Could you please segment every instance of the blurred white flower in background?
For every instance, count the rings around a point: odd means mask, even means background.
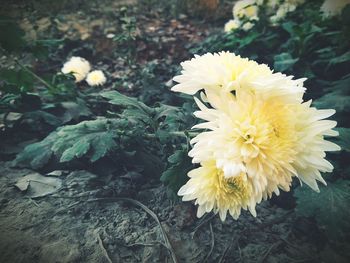
[[[269,0],[267,1],[267,5],[270,9],[271,8],[275,9],[279,4],[280,1],[278,0]]]
[[[270,20],[272,25],[275,26],[279,24],[283,20],[284,20],[287,14],[296,10],[298,6],[304,4],[306,0],[240,0],[235,3],[233,7],[233,18],[225,24],[225,32],[229,32],[240,28],[244,31],[249,31],[255,24],[251,23],[260,20],[260,16],[262,18],[267,16]]]
[[[244,31],[248,31],[254,27],[254,23],[248,22],[247,22],[243,24],[242,28]]]
[[[90,63],[85,59],[81,57],[72,56],[65,64],[64,64],[61,70],[62,73],[66,74],[70,74],[70,73],[74,75],[76,82],[79,82],[83,80],[87,75],[91,69]]]
[[[240,21],[235,19],[235,20],[232,19],[230,20],[226,23],[224,28],[225,32],[230,32],[239,28],[241,24]]]
[[[87,76],[86,81],[90,86],[97,86],[102,85],[106,82],[106,78],[104,74],[101,70],[93,70],[95,71],[91,71]]]
[[[250,20],[256,20],[258,17],[258,7],[256,4],[255,6],[256,2],[255,0],[243,0],[236,2],[233,8],[233,14],[234,18],[238,19],[247,18]]]
[[[321,7],[321,12],[322,12],[324,17],[329,17],[341,14],[342,9],[347,5],[350,4],[350,0],[325,0],[322,6]]]

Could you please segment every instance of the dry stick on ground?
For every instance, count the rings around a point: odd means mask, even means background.
[[[161,245],[166,248],[167,248],[165,244],[159,241],[155,241],[157,242],[144,243],[140,243],[142,242],[130,244],[125,245],[126,247],[141,246],[150,246]]]
[[[211,239],[211,244],[209,253],[208,253],[203,262],[207,262],[209,259],[214,249],[215,243],[214,234],[212,224],[211,222],[210,224],[209,227],[210,225]]]
[[[194,229],[191,233],[192,240],[194,237],[194,236],[199,229],[200,228],[208,222],[210,222],[216,215],[217,214],[213,214],[208,218],[206,218],[201,221]]]
[[[232,238],[230,243],[228,244],[218,262],[219,263],[220,263],[224,262],[225,258],[227,254],[227,253],[232,246],[236,245],[236,243],[238,243],[240,236],[238,236],[237,234],[232,237],[234,238]],[[246,230],[242,230],[241,233],[242,233]]]
[[[283,243],[280,239],[280,241],[278,241],[271,245],[269,249],[267,249],[267,250],[263,256],[258,262],[261,263],[265,262],[265,260],[266,260],[273,249],[276,248],[282,244]]]
[[[103,244],[103,242],[101,238],[99,233],[96,234],[98,241],[98,242],[103,254],[109,263],[113,263],[108,254],[108,253]]]
[[[112,202],[124,201],[129,202],[140,207],[141,208],[152,217],[153,217],[160,227],[163,238],[165,242],[165,244],[167,248],[170,252],[171,257],[174,263],[177,263],[178,261],[174,250],[163,227],[156,214],[146,206],[140,202],[136,200],[129,198],[98,198],[94,199],[91,199],[84,201],[88,203],[93,202],[97,202],[101,201]]]

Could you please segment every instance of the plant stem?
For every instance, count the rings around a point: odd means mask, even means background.
[[[54,93],[55,89],[56,88],[49,83],[43,79],[35,73],[27,68],[28,67],[23,66],[16,58],[15,60],[16,63],[19,67],[20,65],[20,68],[24,70],[31,75],[40,82],[48,88],[49,90],[50,91]]]
[[[169,132],[170,135],[182,137],[188,138],[189,137],[194,137],[200,133],[196,132],[182,131],[181,131],[177,131],[173,132]],[[146,137],[150,138],[154,138],[157,136],[154,134],[146,134]]]

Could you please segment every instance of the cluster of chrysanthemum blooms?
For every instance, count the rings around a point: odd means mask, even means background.
[[[225,32],[229,32],[241,29],[241,30],[248,31],[254,27],[256,23],[260,20],[261,16],[266,16],[272,25],[278,25],[284,20],[288,13],[294,12],[298,6],[306,2],[305,0],[240,0],[235,3],[232,10],[233,18],[226,23],[224,28]],[[350,0],[324,0],[320,10],[324,17],[329,17],[341,14],[342,9],[348,4],[350,4]]]
[[[333,109],[321,110],[311,107],[311,101],[303,102],[304,89],[303,85],[304,79],[298,79],[279,73],[275,73],[266,65],[257,63],[228,52],[208,53],[183,62],[181,75],[175,77],[174,81],[179,82],[171,90],[193,95],[199,92],[199,98],[194,97],[199,109],[193,115],[204,121],[192,128],[204,130],[191,140],[193,147],[189,154],[200,167],[188,172],[190,179],[178,192],[184,201],[194,200],[198,207],[197,216],[201,217],[204,213],[212,211],[219,213],[221,220],[225,220],[228,211],[236,220],[243,209],[247,209],[256,217],[255,206],[263,200],[271,197],[273,193],[279,195],[279,189],[289,192],[293,176],[296,177],[316,191],[319,191],[316,180],[326,184],[319,172],[331,172],[334,168],[325,158],[325,151],[339,151],[339,146],[326,140],[325,136],[336,136],[337,132],[331,129],[336,126],[336,121],[324,120],[335,113]]]
[[[64,64],[61,70],[63,74],[73,74],[74,77],[76,82],[80,82],[84,80],[85,79],[87,83],[91,86],[97,86],[102,85],[106,82],[106,78],[104,74],[101,70],[95,70],[91,71],[91,66],[89,62],[85,59],[81,57],[72,56],[65,64]]]
[[[263,15],[269,17],[270,22],[274,25],[283,20],[288,13],[295,11],[298,5],[304,4],[305,0],[241,0],[236,2],[234,6],[232,11],[234,19],[229,20],[225,25],[225,32],[230,32],[239,29],[246,31],[250,30],[260,20],[260,16]]]

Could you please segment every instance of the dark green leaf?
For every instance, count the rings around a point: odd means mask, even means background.
[[[180,149],[182,150],[178,150],[172,155],[168,158],[169,166],[165,172],[164,171],[161,177],[161,181],[163,182],[176,194],[180,187],[185,184],[188,179],[187,174],[190,170],[192,167],[191,159],[188,156],[187,150],[185,149]]]
[[[132,98],[124,95],[116,91],[109,91],[101,93],[101,96],[109,100],[109,103],[116,105],[127,107],[133,107],[145,112],[150,113],[152,112],[152,109],[136,99],[137,98]]]
[[[38,169],[41,168],[47,164],[47,163],[50,159],[53,153],[52,149],[51,148],[55,141],[57,141],[58,137],[57,132],[53,132],[47,137],[41,141],[27,146],[21,153],[17,155],[16,159],[14,160],[14,164],[17,165],[26,167],[30,167],[34,169]]]
[[[294,58],[293,60],[292,56],[288,53],[282,53],[275,56],[274,57],[274,69],[279,72],[284,72],[292,68],[295,63],[299,60],[298,58]]]
[[[11,52],[14,51],[19,51],[25,46],[25,42],[23,38],[24,36],[24,31],[11,19],[7,17],[4,17],[0,16],[0,46],[6,50]]]
[[[296,210],[299,215],[306,216],[313,216],[321,226],[325,228],[327,234],[331,237],[338,239],[350,230],[350,211],[349,207],[350,199],[350,181],[344,180],[337,180],[336,182],[332,183],[325,187],[320,187],[320,193],[316,193],[307,187],[298,187],[295,192],[295,196],[297,197],[297,206]]]

